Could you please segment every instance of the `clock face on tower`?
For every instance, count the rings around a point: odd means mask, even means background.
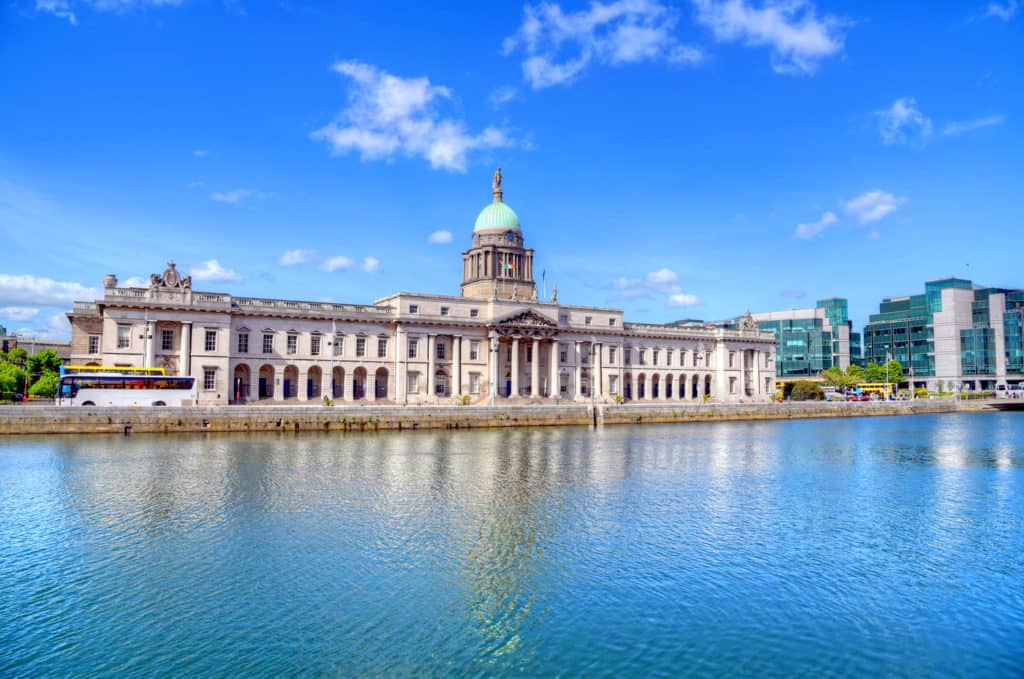
[[[510,231],[508,232],[507,232],[505,237],[507,241],[514,241],[515,237],[514,233]]]

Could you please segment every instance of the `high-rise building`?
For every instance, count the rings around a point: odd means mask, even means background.
[[[865,361],[881,364],[891,358],[903,364],[904,373],[917,387],[935,390],[948,390],[959,384],[961,388],[973,390],[990,390],[1001,384],[1017,384],[1024,380],[1024,351],[1021,328],[1024,311],[1024,290],[974,286],[969,279],[947,278],[926,282],[924,294],[887,298],[881,302],[878,313],[871,315],[864,331],[865,345]]]

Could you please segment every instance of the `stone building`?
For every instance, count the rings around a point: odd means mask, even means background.
[[[68,316],[72,326],[72,363],[165,368],[170,373],[196,376],[202,405],[286,400],[317,401],[326,396],[341,402],[374,401],[401,404],[522,402],[552,400],[612,402],[617,400],[682,402],[766,400],[774,391],[775,337],[747,319],[734,330],[707,325],[672,326],[626,322],[620,309],[568,305],[558,302],[555,290],[550,300],[539,300],[533,274],[533,250],[526,247],[517,213],[503,202],[500,168],[493,180],[493,201],[480,212],[473,229],[470,248],[463,253],[461,296],[399,292],[367,305],[240,297],[224,293],[195,291],[171,261],[163,274],[152,274],[149,287],[118,287],[116,275],[105,277],[103,299],[75,303]]]

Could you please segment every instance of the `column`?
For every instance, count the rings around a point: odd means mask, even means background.
[[[435,374],[436,370],[436,334],[429,334],[427,341],[427,392],[427,398],[430,399],[434,397],[436,384]]]
[[[308,367],[303,367],[298,371],[297,380],[298,382],[296,396],[297,394],[297,400],[302,401],[308,401]]]
[[[574,390],[576,399],[582,398],[582,355],[581,351],[582,343],[579,341],[574,341],[574,348],[575,374],[575,381]]]
[[[720,330],[719,337],[716,341],[715,362],[715,379],[714,398],[719,401],[724,401],[727,390],[725,375],[726,357],[726,346]]]
[[[519,375],[520,365],[519,361],[520,345],[520,336],[514,336],[512,340],[511,369],[511,396],[515,397],[519,397]]]
[[[283,400],[283,367],[279,366],[273,366],[273,371],[272,400]]]
[[[759,401],[762,394],[760,367],[762,359],[762,355],[760,350],[753,351],[754,371],[754,382],[753,395]]]
[[[539,378],[540,374],[539,366],[540,362],[540,339],[536,337],[532,338],[531,359],[531,398],[538,398],[540,394]]]
[[[154,367],[155,361],[155,340],[156,322],[148,320],[146,322],[145,334],[144,367],[149,368]]]
[[[454,382],[453,387],[453,394],[457,397],[461,397],[462,391],[462,336],[453,336],[452,348],[453,356],[453,363],[452,378]]]
[[[184,321],[181,325],[181,353],[179,363],[179,373],[184,376],[189,376],[191,373],[191,345],[192,325],[192,321]]]
[[[745,389],[746,371],[745,358],[747,351],[746,349],[739,350],[740,366],[740,373],[739,380],[740,384],[739,393],[741,399],[746,397],[746,387]]]
[[[592,369],[594,372],[594,396],[598,398],[603,396],[603,344],[595,343],[592,346]]]
[[[491,331],[489,338],[489,358],[490,390],[490,404],[494,405],[497,394],[497,383],[498,375],[497,364],[499,345],[498,337],[496,331]]]
[[[549,398],[558,398],[560,395],[559,372],[559,344],[557,339],[551,339],[549,369]]]
[[[321,384],[320,388],[321,394],[321,399],[326,396],[331,399],[335,398],[331,389],[332,379],[332,368],[329,366],[321,366]]]
[[[403,369],[405,365],[405,359],[407,355],[407,349],[402,340],[407,336],[401,326],[396,326],[394,352],[395,350],[395,367],[394,372],[396,377],[395,392],[395,400],[396,404],[405,404],[407,400],[407,371]]]

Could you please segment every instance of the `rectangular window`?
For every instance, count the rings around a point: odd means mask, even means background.
[[[418,314],[418,305],[410,305],[409,308],[409,313],[412,314]]]
[[[728,365],[730,368],[734,367],[735,359],[735,352],[730,350],[728,360]]]
[[[444,360],[446,356],[445,344],[441,342],[437,342],[435,346],[436,352],[436,358],[440,360]]]
[[[609,321],[609,326],[614,326],[616,323],[616,319],[613,317],[608,319]]]
[[[418,353],[418,339],[408,339],[408,358],[416,358]]]
[[[657,366],[658,365],[659,355],[659,351],[657,350],[653,350],[652,355],[653,361],[653,365]]]
[[[270,333],[264,333],[262,337],[262,350],[264,354],[268,354],[273,353],[274,349],[273,344],[274,335]]]
[[[216,369],[212,368],[205,368],[203,372],[203,389],[207,391],[215,390],[216,386]]]
[[[408,394],[414,394],[418,393],[419,389],[418,387],[419,383],[419,372],[411,372],[408,374],[407,389]]]
[[[569,321],[569,313],[567,312],[561,312],[559,315],[559,322],[562,323],[568,323]]]
[[[560,359],[560,363],[567,363],[567,349],[565,345],[560,344],[559,347]]]
[[[646,351],[642,349],[638,351],[639,357],[639,364],[641,365],[645,365],[646,363]]]
[[[292,355],[297,354],[297,335],[289,334],[287,337],[287,354]]]
[[[168,329],[161,330],[161,349],[164,351],[171,351],[173,348],[173,331]]]
[[[532,346],[527,346],[526,351],[526,362],[528,363],[532,362]]]
[[[480,341],[470,341],[470,360],[474,361],[479,359]]]
[[[239,333],[237,341],[238,353],[248,353],[248,343],[249,337],[248,333]]]
[[[356,338],[356,357],[365,357],[366,353],[366,339],[362,337]]]
[[[205,338],[204,347],[205,351],[210,352],[216,351],[216,340],[217,334],[215,330],[205,330]]]
[[[449,307],[443,305],[440,309],[440,315],[443,316],[448,316],[449,314]]]
[[[671,350],[667,350],[666,353],[666,366],[672,367],[670,366],[672,365],[673,351]]]
[[[378,348],[377,350],[379,358],[386,358],[387,354],[388,344],[388,340],[385,338],[378,338]]]
[[[100,337],[94,335],[88,337],[88,354],[99,354],[99,345]]]
[[[311,335],[311,355],[316,356],[320,356],[321,342],[321,335]]]
[[[130,337],[131,330],[131,326],[117,326],[117,348],[122,349],[129,348],[131,336]]]
[[[470,309],[470,317],[473,318],[477,318],[479,315],[479,309],[475,308],[471,308],[473,309]]]
[[[608,353],[609,355],[609,363],[614,366],[616,359],[616,347],[609,347]]]
[[[344,336],[335,334],[333,341],[333,356],[344,356]]]
[[[480,388],[480,375],[477,373],[470,373],[469,378],[469,387],[470,393],[474,395],[478,395]]]
[[[736,394],[736,381],[737,381],[735,377],[729,377],[729,394]]]
[[[632,353],[630,348],[624,348],[624,361],[625,365],[631,365],[631,357]]]
[[[611,395],[615,395],[618,393],[617,388],[617,376],[611,375],[609,378],[609,391]]]
[[[592,316],[586,316],[585,319],[585,325],[591,325],[593,320]]]

